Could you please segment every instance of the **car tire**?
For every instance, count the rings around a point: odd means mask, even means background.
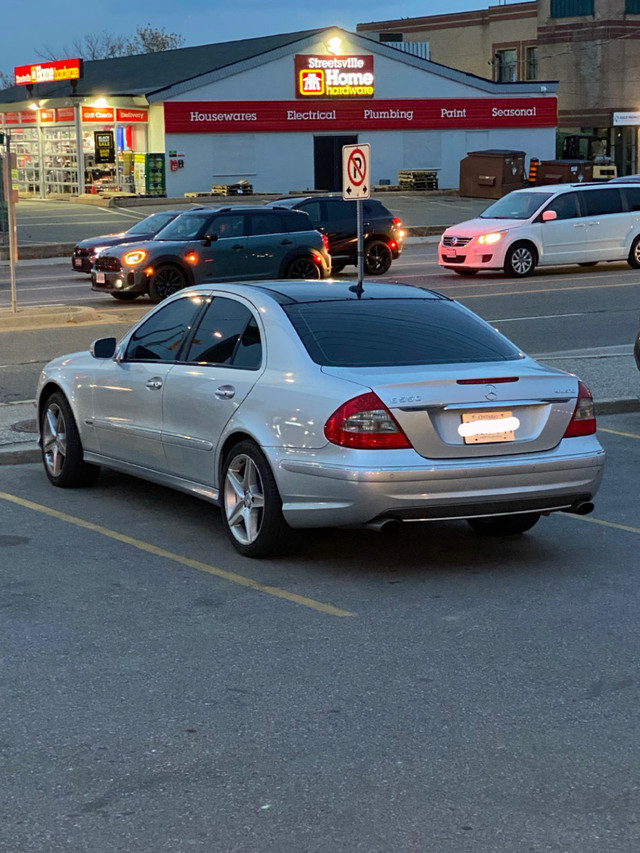
[[[471,276],[476,275],[479,271],[476,269],[464,269],[452,268],[455,273],[461,276]]]
[[[187,279],[184,271],[174,264],[160,264],[154,272],[149,282],[149,296],[152,302],[156,303],[160,302],[182,289],[187,285]]]
[[[249,440],[243,440],[233,447],[225,458],[222,469],[221,503],[223,524],[226,534],[237,551],[244,556],[255,558],[276,556],[289,552],[297,543],[298,536],[287,524],[282,513],[282,503],[272,471],[265,457],[256,444]]]
[[[126,292],[112,292],[111,295],[113,298],[119,301],[132,301],[138,298],[140,294],[136,293]]]
[[[333,262],[332,260],[332,268],[331,270],[332,274],[339,274],[345,268],[346,264],[342,262]]]
[[[631,247],[629,255],[627,260],[630,267],[636,269],[640,268],[640,236],[637,236],[633,241]]]
[[[369,275],[383,275],[389,271],[392,261],[392,253],[388,245],[381,240],[373,240],[365,246],[364,253],[364,266],[365,272]]]
[[[321,271],[318,265],[308,256],[300,256],[292,261],[287,268],[285,277],[295,279],[312,279],[317,280],[321,278]]]
[[[489,517],[469,518],[467,522],[477,534],[488,536],[500,536],[521,534],[532,528],[540,520],[540,514],[534,512],[521,514]]]
[[[535,268],[537,261],[535,250],[530,243],[516,243],[508,249],[505,257],[504,272],[511,277],[525,277],[531,274]]]
[[[42,409],[40,427],[42,459],[46,475],[53,485],[64,488],[83,487],[94,483],[100,472],[99,466],[84,462],[82,445],[75,420],[66,397],[60,392],[54,392],[47,399]]]

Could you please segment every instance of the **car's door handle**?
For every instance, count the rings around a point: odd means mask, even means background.
[[[215,392],[215,396],[219,399],[231,399],[235,396],[236,390],[233,385],[222,385],[217,388]]]
[[[281,241],[281,245],[290,245],[294,242],[292,240],[288,239],[284,239]]]
[[[161,377],[152,377],[146,382],[146,387],[151,390],[157,390],[161,389],[163,385],[163,381]]]
[[[242,244],[234,244],[231,248],[234,250],[240,250],[244,248],[244,245]]]

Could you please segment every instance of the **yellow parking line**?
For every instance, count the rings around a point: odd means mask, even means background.
[[[221,578],[236,584],[292,602],[328,615],[344,617],[356,615],[348,611],[273,586],[265,585],[241,575],[223,570],[198,561],[168,551],[145,542],[116,532],[107,528],[10,494],[0,491],[0,499],[2,499],[84,529],[89,530],[155,555]]]
[[[640,439],[640,435],[636,434],[619,431],[598,426],[597,432],[604,432],[637,439]]]
[[[582,521],[603,526],[610,527],[632,533],[640,534],[640,528],[607,521],[589,516],[581,516],[572,514],[568,514],[568,517]]]

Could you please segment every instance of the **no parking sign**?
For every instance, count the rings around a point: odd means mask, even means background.
[[[342,150],[343,196],[345,200],[370,198],[370,145],[366,143],[353,145],[343,146]]]

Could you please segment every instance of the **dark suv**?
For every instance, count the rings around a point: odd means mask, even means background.
[[[288,278],[313,279],[327,278],[332,273],[327,237],[315,229],[306,213],[294,210],[236,205],[228,207],[199,209],[183,213],[164,228],[151,240],[103,250],[96,258],[92,274],[93,291],[105,292],[120,300],[131,300],[147,292],[152,301],[158,302],[186,286],[217,281],[228,281]]]
[[[267,207],[285,207],[305,211],[309,216],[314,227],[325,233],[328,238],[333,273],[338,273],[347,265],[357,265],[357,245],[356,204],[352,201],[345,201],[340,196],[316,195],[305,197],[289,197],[268,202]],[[367,275],[382,275],[388,271],[393,260],[400,256],[404,235],[401,220],[395,217],[379,200],[366,199],[362,202],[363,210],[364,266]]]

